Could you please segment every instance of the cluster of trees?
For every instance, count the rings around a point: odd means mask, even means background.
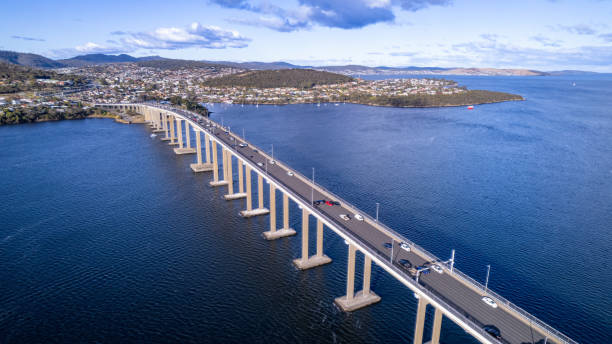
[[[37,106],[39,107],[16,108],[3,108],[0,112],[0,125],[13,124],[28,123],[44,121],[71,119],[82,119],[94,113],[94,109],[84,109],[80,106],[72,106],[64,108],[53,108],[46,106]]]
[[[207,80],[203,85],[213,87],[242,87],[265,88],[289,87],[294,88],[311,88],[318,85],[336,84],[350,82],[354,80],[353,78],[343,75],[327,72],[308,69],[282,69],[280,70],[268,70],[250,71]]]
[[[187,98],[183,98],[179,96],[172,96],[169,100],[171,104],[184,107],[188,110],[193,111],[204,116],[208,116],[209,112],[206,107],[197,102],[194,97]]]
[[[365,104],[399,107],[428,107],[457,106],[490,103],[514,100],[524,100],[521,96],[507,93],[481,90],[467,90],[467,91],[448,95],[440,94],[433,95],[421,94],[405,96],[374,96],[358,94],[347,97],[346,101]]]
[[[56,73],[52,71],[26,67],[8,63],[0,62],[0,93],[13,93],[26,91],[30,91],[62,87],[58,85],[38,83],[36,79],[53,79],[63,81],[71,81],[73,86],[82,86],[87,82],[83,77],[74,75]]]

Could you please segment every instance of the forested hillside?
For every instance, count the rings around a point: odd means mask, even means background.
[[[297,88],[311,88],[317,85],[338,84],[353,81],[353,78],[343,75],[327,72],[311,70],[312,69],[284,69],[280,70],[268,70],[252,71],[211,79],[205,82],[205,86],[220,87],[243,87],[266,88],[288,87]]]
[[[70,85],[77,86],[81,85],[85,83],[85,79],[80,76],[65,74],[59,74],[52,71],[26,67],[8,63],[0,62],[0,93],[13,93],[25,91],[39,90],[63,86],[61,82],[54,84],[40,82],[37,80],[47,80],[68,81]]]
[[[525,100],[520,95],[498,92],[482,90],[468,90],[464,92],[447,95],[444,94],[430,95],[425,94],[421,95],[399,96],[373,96],[361,94],[357,94],[347,97],[346,101],[366,104],[387,106],[400,107],[428,107],[455,106],[479,104],[491,103],[514,100]]]

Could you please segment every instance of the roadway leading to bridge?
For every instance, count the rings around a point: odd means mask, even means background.
[[[419,284],[423,286],[460,312],[478,326],[493,325],[500,329],[502,337],[502,342],[515,344],[530,343],[544,343],[544,336],[526,322],[526,319],[520,319],[515,312],[501,306],[493,308],[482,301],[482,294],[451,274],[446,265],[440,264],[444,270],[442,274],[432,271],[428,274],[421,274],[419,278]],[[262,167],[261,172],[298,195],[305,203],[310,204],[311,200],[311,187],[310,183],[294,176],[289,176],[286,169],[276,164],[266,163],[266,157],[260,152],[255,152],[251,143],[246,147],[239,147],[237,144],[243,141],[234,135],[230,135],[221,130],[207,127],[190,120],[191,124],[233,148],[234,154],[254,164],[261,163],[267,167],[267,171]],[[342,204],[338,206],[329,206],[324,204],[315,207],[322,214],[333,221],[336,226],[362,241],[364,245],[375,249],[390,262],[391,250],[385,247],[384,243],[391,243],[393,238],[368,222],[355,220],[353,213]],[[395,267],[401,268],[404,279],[415,279],[404,265],[420,266],[429,262],[413,250],[409,252],[399,248],[399,243],[395,240],[393,263]],[[334,200],[331,194],[320,193],[315,187],[313,200],[321,199]],[[190,113],[172,108],[165,108],[190,119],[194,116]],[[350,215],[350,220],[346,221],[339,218],[340,213]],[[399,264],[402,259],[408,260],[408,264]],[[548,337],[547,343],[553,343],[552,339]],[[413,292],[409,292],[410,298]],[[229,139],[233,136],[234,140]]]

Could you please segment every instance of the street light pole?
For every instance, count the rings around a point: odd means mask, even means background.
[[[271,145],[271,153],[272,161],[274,161],[274,148],[272,143]]]
[[[450,271],[452,275],[454,267],[455,259],[455,249],[452,249],[451,254],[451,264]]]
[[[488,286],[490,271],[490,265],[487,265],[487,273],[486,277],[485,288],[484,290],[485,294],[486,294]]]
[[[378,222],[379,214],[379,205],[381,204],[377,202],[376,205],[376,222]]]
[[[244,127],[242,131],[243,141],[247,141],[245,139],[245,130]]]

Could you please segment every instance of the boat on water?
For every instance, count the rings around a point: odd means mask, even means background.
[[[468,110],[473,110],[474,108],[474,106],[472,105],[468,106],[467,107]]]
[[[156,137],[157,135],[155,133],[151,133],[150,136],[152,138]]]

